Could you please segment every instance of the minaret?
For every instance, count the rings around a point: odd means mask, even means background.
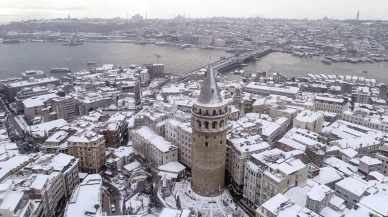
[[[192,110],[192,118],[191,122],[192,130],[192,141],[193,145],[192,150],[192,183],[191,181],[192,190],[196,193],[203,196],[214,196],[219,195],[224,187],[226,152],[226,136],[228,125],[228,121],[229,111],[227,106],[227,102],[223,100],[217,85],[211,62],[207,72],[198,98],[194,103]]]
[[[357,20],[359,20],[359,11],[358,9],[357,16]]]

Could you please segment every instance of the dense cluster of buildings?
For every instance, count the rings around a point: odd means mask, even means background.
[[[45,76],[42,71],[26,71],[21,79],[10,79],[0,82],[4,97],[11,104],[8,118],[18,125],[12,130],[27,138],[12,144],[4,130],[0,130],[0,216],[103,216],[106,211],[104,182],[115,180],[123,185],[117,186],[120,190],[134,189],[152,174],[159,176],[154,185],[158,203],[167,206],[165,199],[173,194],[173,181],[190,180],[189,190],[185,194],[194,200],[193,193],[200,197],[219,197],[225,190],[232,191],[238,205],[257,217],[370,216],[388,216],[387,202],[388,172],[388,123],[387,86],[373,79],[367,79],[361,76],[310,74],[303,77],[289,79],[280,73],[258,72],[243,72],[232,77],[219,75],[212,65],[184,76],[165,76],[163,64],[124,67],[106,64],[93,70],[70,73],[60,79]],[[332,59],[346,57],[366,58],[381,62],[385,56],[387,24],[383,22],[359,23],[355,24],[327,19],[312,21],[216,18],[210,23],[205,19],[190,19],[180,16],[173,20],[142,23],[147,26],[111,39],[162,45],[166,43],[193,45],[203,47],[222,47],[243,51],[261,46],[267,46],[289,52],[336,55]],[[178,210],[167,209],[162,212],[182,216],[197,215],[201,211],[175,205]],[[25,37],[42,37],[46,34],[21,35],[15,33],[6,35],[10,38]],[[109,40],[104,36],[100,37],[84,34],[85,40]],[[6,115],[2,113],[0,119],[1,126],[9,128]],[[136,15],[131,22],[142,22],[142,16]],[[116,207],[123,215],[128,213],[124,207]],[[32,144],[39,146],[33,151],[27,148]],[[251,28],[253,23],[258,23],[258,28]],[[123,186],[126,179],[132,184]],[[78,22],[70,19],[62,22]],[[365,34],[370,40],[363,41]]]

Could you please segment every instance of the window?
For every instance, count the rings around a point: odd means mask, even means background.
[[[205,146],[208,147],[208,142],[205,142]]]
[[[209,129],[209,122],[205,121],[204,123],[205,125],[205,129]]]
[[[212,128],[215,129],[217,125],[217,122],[215,120],[212,124]]]

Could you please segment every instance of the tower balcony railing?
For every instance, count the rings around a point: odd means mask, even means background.
[[[193,109],[191,109],[191,113],[197,117],[203,118],[207,118],[214,119],[221,118],[227,115],[229,115],[229,111],[219,114],[214,115],[210,114],[206,115],[196,113]]]

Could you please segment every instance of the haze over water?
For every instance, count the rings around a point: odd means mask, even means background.
[[[12,77],[20,77],[22,72],[29,70],[41,70],[45,71],[47,76],[61,77],[65,73],[60,73],[50,74],[49,69],[56,67],[62,67],[69,68],[75,72],[87,68],[86,62],[91,61],[97,62],[95,67],[110,63],[126,66],[134,64],[138,67],[146,63],[156,63],[156,57],[150,53],[159,53],[162,57],[159,61],[165,65],[165,71],[170,73],[183,74],[208,64],[210,53],[214,61],[219,59],[222,56],[230,56],[231,54],[221,50],[210,50],[195,48],[191,48],[181,49],[180,47],[170,46],[143,45],[123,43],[86,43],[81,46],[63,46],[59,43],[36,43],[4,44],[0,44],[0,79]],[[261,71],[280,72],[289,77],[307,76],[307,74],[322,74],[345,75],[360,76],[368,78],[373,78],[380,82],[388,83],[388,62],[364,63],[353,64],[344,62],[327,65],[320,62],[323,56],[310,58],[301,58],[282,53],[272,53],[260,59],[260,61],[250,61],[246,67],[238,67],[227,72],[232,72],[237,69],[242,69],[252,72]],[[366,74],[361,72],[364,70],[369,72]]]

